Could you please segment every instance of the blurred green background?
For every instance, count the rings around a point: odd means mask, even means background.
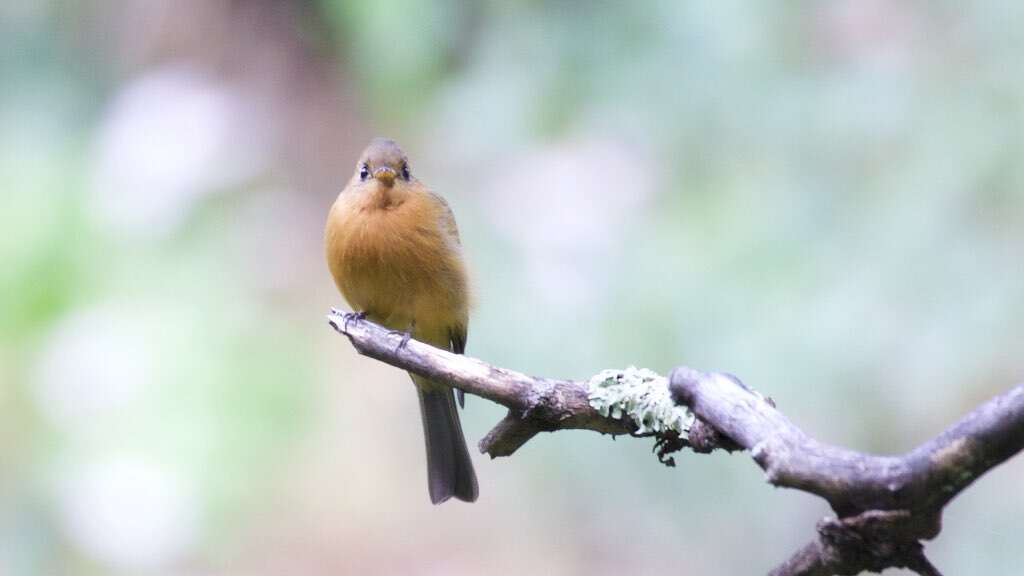
[[[325,324],[324,313],[341,302],[324,265],[321,234],[326,213],[369,137],[388,134],[402,142],[420,179],[448,197],[459,219],[477,294],[468,353],[534,375],[584,378],[600,369],[637,364],[665,373],[678,364],[731,371],[773,398],[794,421],[825,441],[888,454],[905,450],[935,434],[974,405],[1022,380],[1024,361],[1024,2],[1006,1],[642,2],[239,0],[0,0],[0,574],[150,575],[391,574],[619,574],[744,575],[763,573],[806,541],[826,507],[803,493],[770,489],[747,456],[680,454],[675,470],[658,465],[648,440],[612,439],[582,432],[539,436],[509,460],[476,459],[482,494],[477,505],[430,506],[415,396],[404,373],[360,357]],[[1024,458],[988,475],[949,507],[942,536],[929,546],[934,562],[949,574],[1017,574],[1024,563]],[[503,409],[471,397],[462,418],[472,445],[503,415]]]

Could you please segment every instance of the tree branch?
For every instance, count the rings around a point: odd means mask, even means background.
[[[327,319],[336,330],[347,336],[359,353],[414,373],[442,382],[510,408],[508,414],[479,444],[481,451],[495,457],[510,455],[540,432],[567,429],[587,429],[602,433],[656,436],[659,459],[666,461],[666,454],[687,446],[702,454],[716,449],[747,450],[774,486],[792,488],[820,496],[829,502],[838,517],[824,520],[817,525],[817,538],[771,572],[773,576],[853,575],[866,571],[880,572],[888,567],[905,567],[925,576],[941,575],[926,558],[920,541],[933,538],[940,532],[943,506],[975,480],[1024,448],[1024,383],[978,407],[945,432],[903,456],[876,456],[824,444],[805,434],[776,409],[773,402],[750,389],[734,376],[679,367],[671,373],[669,387],[676,402],[691,409],[697,418],[686,435],[672,433],[640,434],[636,423],[605,416],[592,406],[589,386],[586,382],[532,377],[410,340],[402,346],[402,335],[335,311]]]
[[[831,574],[857,574],[864,570],[879,571],[888,567],[908,567],[922,574],[940,574],[922,554],[919,540],[934,538],[941,529],[941,509],[972,482],[1024,448],[1024,383],[980,406],[942,434],[901,457],[868,455],[842,448],[826,445],[806,435],[765,400],[734,377],[679,367],[670,376],[670,388],[677,401],[690,407],[698,417],[750,452],[757,464],[766,472],[768,482],[776,486],[799,489],[825,498],[840,517],[818,525],[818,538],[773,572],[776,576]]]
[[[509,413],[479,444],[480,451],[494,458],[510,455],[538,433],[567,429],[584,429],[614,435],[634,433],[636,427],[624,421],[603,416],[590,404],[587,386],[584,382],[531,377],[515,371],[495,367],[470,357],[454,354],[414,340],[409,340],[402,346],[402,334],[389,331],[369,321],[354,319],[351,315],[335,312],[328,316],[329,324],[348,338],[359,353],[428,378],[449,383],[454,387],[509,408]]]

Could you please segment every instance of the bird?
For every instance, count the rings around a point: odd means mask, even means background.
[[[327,265],[337,287],[358,318],[365,318],[404,335],[403,345],[410,338],[462,355],[467,343],[470,300],[467,271],[455,216],[445,199],[412,176],[407,156],[393,139],[374,138],[360,155],[353,175],[332,206],[324,229]],[[425,442],[429,496],[435,506],[452,498],[473,503],[478,497],[478,484],[461,425],[451,385],[410,374],[417,390]],[[460,404],[465,401],[460,389]]]

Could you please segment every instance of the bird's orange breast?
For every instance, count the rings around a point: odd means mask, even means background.
[[[342,193],[331,210],[326,228],[326,246],[329,268],[340,291],[354,310],[367,312],[371,319],[396,330],[408,330],[415,324],[414,336],[429,341],[447,338],[447,328],[467,315],[466,277],[457,243],[441,225],[443,208],[429,192],[411,191],[399,202],[384,205],[365,195]]]

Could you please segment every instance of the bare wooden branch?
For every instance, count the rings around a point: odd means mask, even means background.
[[[824,444],[807,435],[776,409],[773,402],[750,389],[734,376],[679,367],[670,376],[670,388],[675,401],[690,408],[698,416],[686,438],[666,434],[658,438],[659,459],[670,461],[666,454],[686,446],[703,453],[719,448],[748,450],[771,484],[815,494],[828,501],[838,516],[819,522],[815,539],[770,573],[774,576],[845,575],[902,566],[925,576],[941,575],[924,555],[921,541],[933,538],[940,532],[942,508],[975,480],[1024,448],[1024,383],[976,408],[944,433],[902,456],[876,456]],[[347,336],[359,353],[411,372],[440,381],[510,408],[508,414],[480,443],[481,451],[495,457],[510,455],[540,432],[567,429],[586,429],[609,434],[638,434],[636,425],[602,415],[590,405],[588,385],[580,381],[537,378],[447,352],[410,339],[404,346],[402,335],[337,312],[328,317],[331,326]]]
[[[607,434],[631,434],[636,428],[626,422],[602,416],[589,402],[587,386],[584,382],[531,377],[515,371],[495,367],[473,358],[448,352],[414,340],[409,340],[402,346],[403,335],[389,331],[369,321],[357,320],[350,315],[334,311],[328,318],[330,325],[348,338],[359,353],[405,370],[452,385],[466,392],[492,401],[509,408],[509,413],[479,444],[480,451],[494,458],[510,455],[538,433],[567,429],[585,429]]]
[[[1024,383],[982,405],[942,434],[903,456],[874,456],[824,444],[807,435],[781,414],[771,403],[729,375],[701,372],[680,366],[670,376],[670,388],[677,401],[686,405],[701,419],[751,453],[771,484],[816,494],[828,501],[840,517],[818,525],[818,538],[773,572],[777,576],[832,574],[857,574],[864,570],[879,571],[888,567],[907,567],[921,574],[939,574],[921,552],[920,540],[934,538],[941,529],[942,507],[977,478],[1024,448]]]

